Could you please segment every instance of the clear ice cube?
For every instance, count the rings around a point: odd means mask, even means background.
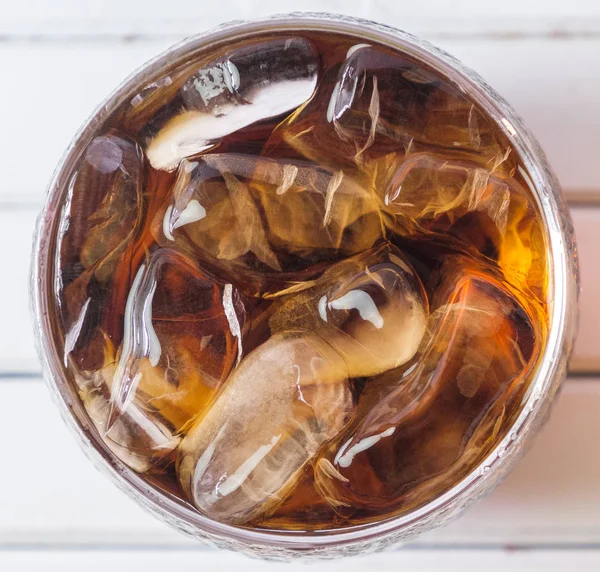
[[[383,210],[392,215],[391,229],[401,235],[411,236],[425,240],[435,235],[446,241],[449,234],[454,241],[471,247],[488,258],[497,261],[511,281],[526,289],[543,283],[546,270],[546,249],[538,215],[523,184],[513,177],[501,172],[501,165],[483,167],[476,163],[463,160],[451,160],[446,157],[426,152],[410,154],[396,165],[387,185],[381,188],[379,195]]]
[[[358,44],[349,49],[344,62],[329,72],[332,88],[318,91],[315,97],[278,127],[267,144],[267,153],[276,157],[283,147],[289,146],[301,155],[315,161],[337,167],[359,167],[372,176],[374,168],[370,161],[387,154],[434,147],[471,153],[482,162],[499,161],[504,154],[504,148],[498,141],[490,121],[465,94],[432,71],[428,71],[408,57],[366,44]]]
[[[204,415],[195,422],[182,442],[179,454],[178,468],[181,485],[196,507],[209,517],[230,523],[243,523],[271,512],[282,502],[297,480],[303,468],[326,442],[338,434],[347,423],[353,405],[344,362],[324,341],[310,334],[302,335],[294,333],[274,336],[247,356],[227,381],[217,399]]]
[[[126,411],[109,425],[109,418],[111,414],[111,393],[110,389],[115,371],[114,363],[94,372],[76,376],[75,380],[83,406],[105,445],[125,464],[134,470],[141,473],[161,468],[167,459],[173,455],[180,442],[180,438],[175,429],[158,411],[148,404],[141,405],[137,402],[130,404]]]
[[[61,257],[66,268],[75,265],[90,270],[100,282],[106,282],[114,271],[115,265],[139,227],[143,203],[142,192],[144,159],[141,147],[127,136],[113,130],[96,137],[90,142],[70,183],[68,196],[64,206],[66,223],[64,232],[61,236]],[[78,254],[80,259],[73,260]]]
[[[498,435],[508,427],[526,389],[528,376],[539,352],[541,335],[535,325],[539,316],[535,307],[522,308],[512,291],[500,283],[494,269],[482,267],[465,258],[457,257],[446,262],[432,302],[432,311],[426,336],[414,362],[404,370],[392,372],[367,383],[358,403],[354,424],[317,460],[315,472],[315,481],[323,496],[341,513],[362,508],[383,510],[406,509],[420,504],[432,494],[438,494],[468,472],[486,454]]]
[[[154,251],[147,264],[141,265],[130,288],[124,314],[123,340],[111,386],[111,414],[108,425],[117,417],[123,414],[139,392],[150,398],[158,409],[172,409],[171,420],[180,427],[201,412],[242,354],[241,333],[244,315],[234,307],[232,285],[218,286],[177,254],[164,250]],[[147,371],[156,367],[158,372],[146,378]],[[152,302],[158,290],[158,305]],[[157,377],[164,380],[163,384],[154,383]],[[180,412],[178,407],[183,407],[186,411]]]
[[[84,370],[66,353],[65,358],[74,370],[82,400],[101,437],[120,459],[137,470],[161,464],[161,458],[170,455],[179,441],[181,430],[205,410],[241,356],[245,314],[243,303],[231,284],[219,286],[199,271],[192,262],[171,251],[157,250],[139,268],[128,294],[124,312],[122,342],[117,349],[99,326],[97,335],[102,337],[105,345],[103,366],[94,371]],[[127,454],[128,448],[135,452],[133,456]]]
[[[447,227],[469,212],[477,211],[486,213],[502,235],[506,231],[511,200],[526,201],[525,192],[515,181],[508,181],[495,176],[493,171],[465,161],[452,161],[445,157],[428,153],[416,153],[408,156],[401,162],[387,186],[380,191],[384,208],[390,213],[407,219],[419,226],[429,229],[442,215]]]
[[[371,376],[406,363],[414,356],[424,335],[428,313],[427,298],[419,277],[401,252],[390,244],[385,243],[376,248],[330,266],[311,288],[299,293],[290,294],[274,304],[269,324],[273,332],[300,330],[309,331],[321,336],[341,355],[346,363],[350,377]]]
[[[142,226],[142,216],[145,203],[142,190],[144,161],[142,149],[134,140],[114,129],[92,139],[82,155],[69,184],[67,195],[62,206],[61,221],[57,237],[59,256],[57,261],[56,280],[57,301],[61,307],[61,321],[66,334],[64,344],[64,360],[71,359],[81,370],[93,370],[102,366],[104,338],[99,333],[99,326],[110,300],[116,270],[123,259],[129,258]]]
[[[377,199],[371,191],[365,189],[341,171],[334,171],[297,161],[268,159],[236,154],[210,154],[193,161],[184,160],[181,164],[171,200],[156,217],[153,227],[157,241],[166,247],[180,249],[200,258],[208,265],[216,265],[237,280],[239,288],[254,289],[253,294],[259,293],[270,286],[261,283],[273,278],[277,288],[302,287],[302,281],[311,277],[299,275],[310,265],[368,249],[382,234],[382,223]],[[292,264],[282,268],[281,260],[291,260]]]
[[[173,113],[163,124],[149,142],[145,151],[152,166],[157,169],[175,170],[181,160],[217,146],[222,138],[254,123],[292,111],[310,99],[316,87],[319,70],[319,60],[312,42],[302,38],[289,37],[248,44],[206,64],[192,75],[182,86],[177,107],[173,106]]]

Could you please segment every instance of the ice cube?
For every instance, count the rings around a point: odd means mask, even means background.
[[[63,281],[68,282],[73,279],[73,267],[91,269],[95,277],[101,282],[106,282],[114,270],[115,265],[138,228],[142,211],[143,153],[139,145],[127,136],[113,130],[96,137],[90,142],[70,183],[67,199],[63,208],[63,229],[60,235]]]
[[[231,285],[219,286],[201,272],[191,261],[172,251],[158,249],[139,267],[128,293],[119,337],[111,337],[106,333],[110,329],[102,318],[95,328],[94,335],[100,341],[92,346],[93,354],[104,362],[93,370],[83,368],[91,364],[73,351],[78,342],[67,333],[65,345],[65,362],[77,384],[85,407],[101,437],[120,459],[136,470],[161,464],[162,459],[170,456],[179,439],[181,430],[201,413],[214,398],[222,384],[242,355],[242,337],[245,326],[245,309],[239,295]],[[93,298],[88,298],[87,309]]]
[[[176,115],[169,117],[146,147],[147,158],[155,169],[175,170],[181,160],[216,146],[221,138],[259,121],[277,116],[295,109],[310,99],[315,89],[319,72],[319,60],[312,42],[302,38],[286,37],[248,44],[206,64],[189,78],[181,88],[181,104]]]
[[[110,389],[115,369],[113,364],[92,373],[75,375],[75,380],[83,406],[103,442],[115,456],[132,469],[140,473],[163,468],[167,459],[172,456],[180,441],[180,437],[173,426],[155,409],[149,404],[142,405],[132,402],[124,414],[118,417],[109,428],[110,403]]]
[[[524,288],[531,287],[537,296],[544,297],[537,286],[545,282],[546,264],[546,248],[538,213],[523,183],[516,178],[466,160],[453,160],[431,153],[415,153],[409,155],[397,165],[387,186],[379,189],[382,208],[393,216],[393,230],[400,234],[421,238],[435,234],[452,236],[455,240],[471,246],[486,257],[497,261],[510,281]]]
[[[446,261],[433,300],[427,335],[414,362],[406,369],[373,385],[367,383],[358,403],[355,423],[317,461],[315,475],[316,483],[324,497],[340,512],[359,509],[398,511],[417,506],[442,493],[477,464],[504,433],[517,413],[530,375],[544,341],[539,310],[533,302],[528,308],[522,307],[511,289],[500,282],[497,272],[491,267],[482,267],[462,256]]]
[[[238,287],[260,294],[264,293],[265,283],[272,277],[278,285],[274,290],[298,286],[311,276],[297,274],[313,264],[369,249],[383,232],[378,202],[374,194],[366,190],[341,171],[335,171],[298,161],[267,159],[237,154],[210,154],[193,161],[182,161],[171,200],[157,216],[153,225],[155,237],[160,244],[188,252],[238,280]]]
[[[432,224],[443,215],[447,223],[451,224],[469,212],[481,211],[486,213],[502,234],[506,231],[507,221],[511,199],[525,201],[524,191],[520,188],[521,196],[511,196],[517,193],[518,183],[501,179],[490,170],[468,161],[453,161],[444,156],[427,153],[416,153],[408,155],[399,165],[386,188],[379,189],[384,207],[390,213],[413,221],[416,225],[430,229]],[[510,182],[515,186],[511,189]]]
[[[129,258],[133,243],[139,234],[142,225],[141,218],[145,206],[142,191],[144,161],[142,149],[134,140],[112,128],[103,134],[93,138],[82,154],[71,178],[61,212],[57,238],[59,256],[57,261],[56,282],[57,303],[61,306],[60,318],[65,335],[64,355],[74,359],[82,370],[94,370],[102,366],[104,340],[97,330],[113,289],[113,279],[117,268],[124,258]]]
[[[274,305],[269,323],[272,331],[279,332],[298,330],[310,331],[322,337],[342,356],[347,365],[350,377],[371,376],[404,364],[414,356],[425,332],[428,313],[428,304],[425,292],[418,276],[410,264],[398,249],[386,243],[376,248],[335,264],[328,268],[310,289],[284,297]]]
[[[181,443],[178,465],[180,482],[185,492],[198,509],[208,516],[227,523],[245,523],[269,513],[283,501],[306,465],[326,442],[338,434],[347,423],[352,403],[344,361],[324,342],[314,335],[287,334],[274,336],[247,356],[227,381],[217,399],[204,416],[197,420]]]
[[[232,286],[219,287],[205,276],[188,261],[171,251],[156,250],[147,263],[140,266],[129,291],[124,315],[123,338],[111,386],[111,414],[108,421],[109,428],[115,419],[125,413],[139,392],[159,410],[171,411],[166,416],[178,429],[202,411],[242,354],[241,333],[244,317],[234,306]],[[153,304],[154,296],[158,294],[157,304]],[[147,375],[154,367],[157,371]]]
[[[387,154],[432,147],[443,147],[453,152],[460,151],[470,153],[484,162],[500,160],[506,151],[493,130],[493,124],[465,94],[440,76],[418,64],[409,57],[367,44],[357,44],[348,51],[346,58],[339,68],[330,71],[323,83],[332,87],[318,90],[314,98],[279,126],[267,144],[267,153],[277,156],[282,145],[291,147],[303,156],[312,160],[342,168],[357,165],[370,174],[373,170],[372,160]]]

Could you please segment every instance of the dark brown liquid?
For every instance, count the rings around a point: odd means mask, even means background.
[[[110,116],[87,147],[73,176],[56,231],[57,257],[54,316],[57,344],[64,352],[65,369],[103,443],[122,461],[156,485],[213,518],[245,526],[300,530],[346,527],[386,518],[420,506],[446,491],[475,468],[510,429],[546,341],[548,273],[545,229],[517,154],[499,128],[453,84],[404,55],[380,46],[364,46],[354,37],[304,33],[253,38],[174,64]]]

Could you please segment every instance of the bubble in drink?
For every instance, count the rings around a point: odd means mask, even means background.
[[[100,125],[75,166],[54,233],[54,305],[48,309],[65,374],[100,441],[117,460],[140,474],[147,482],[212,519],[237,526],[302,531],[347,528],[394,517],[431,502],[472,472],[501,440],[518,415],[546,343],[550,291],[547,238],[526,167],[503,128],[453,83],[407,54],[345,36],[306,31],[259,35],[189,57],[152,76]]]

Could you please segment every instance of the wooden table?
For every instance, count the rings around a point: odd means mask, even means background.
[[[539,138],[570,200],[580,247],[583,288],[581,328],[571,372],[549,422],[513,473],[493,494],[452,525],[423,537],[410,547],[360,559],[313,566],[329,570],[360,570],[367,565],[383,570],[600,570],[600,377],[600,262],[600,3],[593,1],[436,1],[404,2],[332,0],[259,2],[250,0],[210,3],[187,0],[33,1],[3,2],[0,8],[0,243],[2,247],[0,303],[0,570],[185,570],[189,569],[268,570],[280,567],[201,547],[150,517],[90,466],[61,422],[43,384],[33,346],[28,307],[28,267],[32,230],[46,182],[73,134],[102,98],[137,66],[182,37],[225,21],[299,9],[336,11],[379,20],[428,38],[469,64],[510,101]],[[305,569],[296,564],[286,570]]]

